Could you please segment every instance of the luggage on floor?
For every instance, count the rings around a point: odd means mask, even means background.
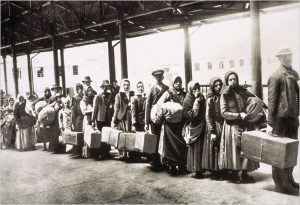
[[[63,140],[64,144],[67,144],[79,146],[83,146],[84,142],[84,137],[82,132],[68,131],[64,131],[62,134],[62,142]]]
[[[241,157],[246,158],[256,161],[262,162],[282,169],[294,166],[297,164],[297,160],[298,148],[299,141],[290,138],[282,137],[275,137],[263,132],[259,131],[251,131],[247,132],[243,132],[241,142]]]
[[[136,151],[135,146],[135,144],[136,134],[134,133],[121,132],[119,136],[119,138],[118,147],[116,147],[120,150],[131,151]]]
[[[101,132],[97,129],[90,125],[86,125],[84,131],[84,143],[86,143],[89,148],[100,148],[101,146]]]
[[[107,127],[103,127],[102,130],[103,136],[101,140],[101,142],[103,142],[113,146],[117,148],[118,146],[120,132],[121,134],[123,131],[115,129],[116,128]]]
[[[144,153],[153,154],[157,152],[157,149],[158,139],[157,135],[152,134],[145,132],[136,132],[135,147],[135,149],[139,151]]]

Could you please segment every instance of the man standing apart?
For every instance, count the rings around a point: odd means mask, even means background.
[[[294,139],[298,139],[299,113],[299,76],[297,72],[292,68],[292,53],[290,49],[286,48],[279,51],[279,52],[276,56],[281,64],[279,68],[271,75],[268,81],[268,125],[267,129],[268,133],[272,133],[279,136],[286,137]],[[272,175],[277,191],[288,193],[299,193],[299,184],[294,181],[293,175],[293,171],[294,167],[282,169],[276,167],[272,167]]]

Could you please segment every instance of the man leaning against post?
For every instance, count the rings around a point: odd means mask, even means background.
[[[282,137],[286,137],[294,139],[298,139],[299,113],[299,76],[297,72],[292,68],[292,53],[291,49],[287,48],[279,51],[276,56],[281,63],[279,67],[270,77],[268,81],[268,123],[267,132]],[[294,181],[293,175],[293,171],[294,167],[282,169],[272,166],[272,175],[274,182],[276,186],[276,190],[280,192],[294,194],[299,193],[299,184]]]

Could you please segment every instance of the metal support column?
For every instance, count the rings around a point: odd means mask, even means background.
[[[54,64],[54,72],[55,84],[59,85],[59,75],[58,60],[57,44],[55,37],[53,35],[52,40],[52,48],[53,52]]]
[[[8,93],[7,79],[7,75],[6,60],[6,56],[4,56],[6,55],[2,56],[3,60],[4,75],[5,89],[5,93]]]
[[[111,83],[115,80],[116,80],[115,68],[115,64],[114,47],[112,45],[112,38],[111,34],[109,34],[108,39],[108,49],[109,65],[109,75],[110,83]]]
[[[119,26],[120,43],[120,47],[121,63],[121,79],[126,78],[128,78],[128,74],[127,59],[126,39],[125,33],[124,26],[122,21],[120,21]]]
[[[262,91],[262,83],[261,62],[261,53],[260,32],[260,21],[259,6],[259,2],[257,1],[250,1],[250,8],[251,28],[251,58],[252,78],[252,89],[253,93],[257,95],[261,100],[263,96]]]
[[[16,95],[16,98],[19,93],[18,79],[18,75],[17,60],[15,48],[14,44],[12,44],[12,48],[13,64],[13,74],[14,78],[15,90],[15,97]]]
[[[28,72],[29,89],[30,95],[31,96],[33,96],[33,86],[32,82],[33,84],[32,74],[32,70],[31,59],[30,54],[28,51],[27,56]]]
[[[185,80],[186,86],[187,88],[187,84],[192,80],[192,69],[191,52],[190,46],[189,29],[189,23],[185,23],[183,24],[184,34],[184,56],[185,74]]]
[[[60,52],[61,64],[62,83],[63,95],[66,96],[66,84],[65,75],[65,71],[64,56],[64,49],[62,48],[60,48]]]

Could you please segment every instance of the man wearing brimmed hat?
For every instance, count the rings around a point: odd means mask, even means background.
[[[159,69],[152,72],[152,76],[155,78],[156,82],[150,90],[149,94],[147,95],[145,109],[145,130],[149,130],[149,125],[151,125],[151,129],[153,134],[157,135],[159,140],[159,138],[162,126],[162,124],[156,124],[151,121],[150,116],[151,111],[152,107],[156,104],[165,92],[168,92],[169,89],[170,88],[163,83],[164,75],[163,77],[164,71],[164,70]],[[155,156],[153,156],[153,160],[152,164],[154,168],[159,168],[161,164],[160,163],[159,155],[158,154]]]
[[[62,87],[55,83],[52,87],[51,90],[53,93],[51,97],[49,99],[48,103],[50,104],[54,102],[55,100],[55,96],[58,92],[60,95],[62,91]]]
[[[87,88],[87,87],[91,86],[91,84],[92,80],[91,80],[90,76],[85,76],[83,80],[82,79],[83,87],[83,93],[85,93],[85,92]],[[93,89],[93,94],[95,95],[98,93],[94,90]]]
[[[80,101],[82,100],[83,96],[83,86],[81,83],[77,83],[75,87],[75,88],[77,95],[74,96],[71,100],[71,114],[72,128],[73,130],[78,132],[82,132],[82,127],[83,119],[84,117],[80,107]]]
[[[292,138],[294,139],[298,139],[299,113],[299,76],[297,72],[292,68],[292,51],[288,48],[280,50],[276,56],[281,64],[277,70],[271,75],[268,81],[268,125],[267,129],[268,133],[272,133],[279,136]],[[276,167],[272,167],[272,174],[277,190],[281,192],[292,193],[297,192],[299,195],[299,184],[294,181],[293,175],[293,171],[294,167],[282,169]]]
[[[97,125],[97,128],[101,131],[104,126],[109,127],[110,127],[112,119],[113,114],[114,96],[112,93],[111,89],[111,85],[108,80],[103,80],[102,84],[100,86],[100,92],[94,99],[93,106],[92,119],[91,117],[92,124],[95,128]],[[100,157],[102,158],[106,158],[110,157],[109,153],[110,149],[110,145],[107,145],[103,143],[101,146]]]

